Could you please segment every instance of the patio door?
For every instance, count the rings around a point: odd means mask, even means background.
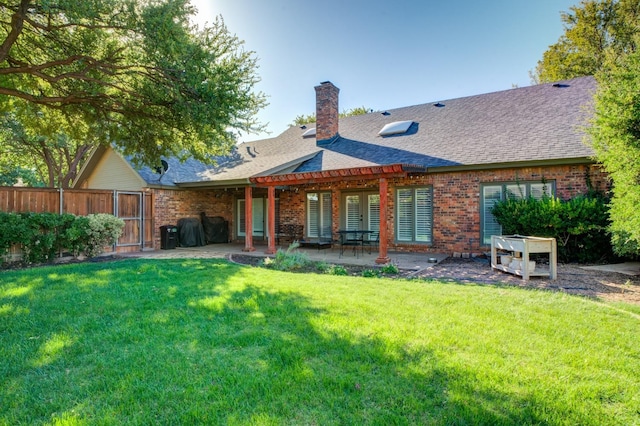
[[[378,232],[380,225],[380,197],[378,192],[362,192],[360,193],[348,193],[343,195],[343,206],[341,218],[341,228],[345,230],[368,230]]]
[[[268,236],[267,231],[267,218],[268,210],[266,207],[267,198],[252,198],[252,223],[253,227],[252,234],[254,238],[264,238]],[[239,199],[237,206],[237,219],[236,223],[238,224],[237,233],[238,236],[245,236],[246,225],[245,222],[245,199]]]

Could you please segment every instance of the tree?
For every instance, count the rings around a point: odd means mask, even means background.
[[[565,32],[556,43],[550,46],[531,74],[534,83],[552,82],[581,76],[594,75],[601,69],[608,57],[615,59],[635,51],[637,47],[635,35],[640,31],[639,25],[640,13],[640,0],[582,0],[579,6],[570,7],[570,12],[564,12],[560,15],[565,27]]]
[[[640,52],[635,52],[609,65],[597,75],[599,86],[595,99],[595,113],[591,126],[588,130],[597,159],[601,162],[613,181],[613,195],[610,205],[610,212],[612,243],[617,255],[640,255],[640,188]]]
[[[257,63],[253,53],[242,50],[242,42],[228,31],[221,17],[202,30],[188,20],[196,12],[187,0],[50,0],[46,1],[14,0],[0,3],[0,20],[5,36],[0,46],[0,112],[7,114],[5,120],[18,121],[22,129],[13,135],[24,134],[49,146],[58,146],[61,139],[77,148],[87,144],[112,145],[142,164],[157,165],[161,156],[193,157],[211,163],[211,157],[225,153],[234,145],[239,132],[256,132],[263,128],[255,120],[255,113],[266,104],[264,94],[255,92]],[[65,132],[42,124],[43,116],[62,126]],[[91,134],[90,138],[80,140],[77,136]]]
[[[55,109],[49,109],[41,110],[37,105],[25,104],[26,110],[17,109],[11,113],[6,113],[0,121],[3,131],[0,135],[2,146],[0,150],[0,158],[12,158],[15,166],[21,164],[30,166],[33,175],[39,176],[38,181],[43,182],[46,186],[68,188],[75,178],[81,164],[93,147],[99,143],[93,136],[92,129],[80,122],[68,122],[65,116]],[[29,174],[22,172],[20,176],[24,184],[31,186],[38,185],[33,179],[29,179]],[[14,170],[8,168],[6,172],[9,176],[13,176],[25,167],[18,167]],[[28,128],[21,123],[30,123]],[[10,180],[4,184],[12,184]]]
[[[345,110],[338,115],[341,117],[346,117],[350,116],[363,115],[372,112],[373,110],[369,108],[361,107],[356,107],[349,110]],[[297,126],[316,122],[316,117],[315,112],[314,114],[304,115],[297,115],[292,124],[292,126]]]

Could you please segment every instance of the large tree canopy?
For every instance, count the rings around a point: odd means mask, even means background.
[[[552,82],[581,76],[594,75],[601,69],[606,61],[624,56],[636,50],[637,46],[635,36],[640,30],[640,0],[582,0],[579,6],[572,6],[569,12],[563,12],[561,16],[565,30],[558,42],[550,46],[538,63],[535,70],[532,74],[532,80],[536,83]]]
[[[613,180],[613,195],[610,205],[611,232],[613,246],[617,253],[623,255],[640,255],[640,178],[640,52],[635,52],[611,64],[598,74],[599,87],[595,104],[596,112],[589,132],[597,157]]]
[[[30,137],[31,142],[59,146],[63,137],[82,153],[84,144],[112,144],[137,161],[151,165],[158,164],[160,156],[191,156],[207,162],[211,156],[224,153],[234,145],[238,133],[261,130],[254,117],[258,110],[265,105],[265,96],[253,90],[258,81],[256,60],[253,53],[242,50],[242,42],[228,31],[220,17],[207,28],[196,28],[189,20],[195,11],[188,0],[22,0],[18,1],[0,1],[0,24],[4,33],[0,39],[0,112],[5,113],[5,121],[16,121],[20,127],[14,134]]]
[[[549,82],[593,74],[598,82],[598,91],[595,97],[595,112],[591,125],[587,130],[598,161],[603,164],[613,183],[612,197],[609,210],[611,224],[610,228],[613,248],[620,255],[640,255],[640,159],[640,54],[637,48],[640,44],[640,0],[582,0],[579,6],[572,7],[571,12],[561,14],[566,30],[557,43],[549,47],[532,76],[535,82]]]

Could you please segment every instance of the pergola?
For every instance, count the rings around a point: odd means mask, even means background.
[[[268,194],[268,247],[265,253],[270,254],[276,253],[275,206],[275,189],[279,186],[291,186],[309,184],[339,182],[367,179],[378,179],[380,200],[380,232],[379,253],[376,263],[387,264],[390,260],[387,254],[388,246],[387,241],[388,231],[387,227],[388,209],[388,178],[402,178],[407,177],[409,173],[426,172],[426,168],[421,166],[404,164],[390,164],[392,165],[370,166],[353,168],[294,173],[251,177],[250,181],[255,187],[267,188]],[[252,224],[253,215],[251,203],[245,203],[245,251],[255,251],[252,235],[253,223]],[[252,185],[245,187],[245,199],[252,200]]]

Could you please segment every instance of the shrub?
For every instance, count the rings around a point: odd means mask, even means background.
[[[109,214],[96,214],[85,217],[70,214],[42,213],[6,213],[0,212],[0,255],[5,255],[12,246],[17,245],[21,248],[24,262],[28,264],[50,262],[59,253],[69,250],[75,257],[84,252],[90,257],[95,256],[103,251],[104,247],[114,243],[121,234],[124,227],[124,221]]]
[[[381,274],[380,270],[374,269],[364,269],[361,274],[364,277],[372,278],[375,277],[379,277],[382,275]]]
[[[301,269],[310,264],[310,261],[307,254],[296,250],[299,246],[299,242],[295,242],[290,245],[286,251],[278,249],[274,258],[267,261],[267,258],[263,263],[264,266],[270,268],[282,271],[291,271]]]
[[[102,253],[105,247],[114,244],[121,235],[125,224],[123,220],[112,215],[99,213],[97,214],[91,214],[87,216],[88,221],[87,236],[85,243],[85,252],[88,257],[94,257]]]
[[[62,248],[67,250],[75,257],[77,257],[86,250],[88,242],[89,236],[90,219],[88,217],[80,216],[74,216],[74,220],[66,227],[64,229],[60,236],[61,240]]]
[[[0,254],[5,255],[13,245],[21,243],[28,232],[25,220],[20,214],[12,213],[0,212]]]
[[[315,267],[317,271],[321,273],[325,273],[330,269],[330,265],[323,261],[319,261],[315,263]]]
[[[41,263],[51,261],[55,256],[59,247],[57,243],[57,231],[61,226],[62,220],[60,215],[53,213],[21,213],[23,224],[20,229],[19,239],[16,243],[20,243],[23,251],[23,260],[27,263]]]
[[[565,261],[585,263],[602,261],[613,257],[613,253],[607,232],[607,228],[609,224],[607,200],[602,194],[590,193],[566,201],[553,197],[545,197],[541,199],[529,198],[519,199],[508,197],[494,206],[492,212],[497,221],[502,225],[504,234],[516,234],[555,238],[558,245],[558,256],[561,261]]]
[[[347,270],[344,266],[338,265],[332,265],[326,272],[332,275],[343,276],[349,275]]]
[[[383,266],[380,270],[382,273],[389,274],[398,274],[399,272],[399,268],[394,264],[390,263],[388,264]]]

